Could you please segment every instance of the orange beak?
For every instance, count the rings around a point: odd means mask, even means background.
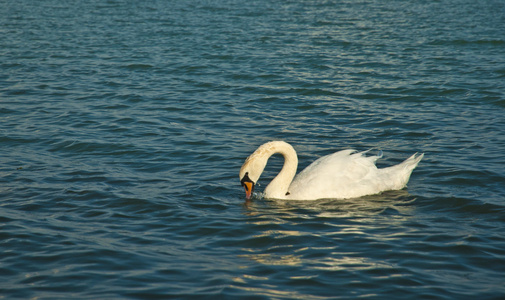
[[[245,191],[246,195],[246,199],[249,200],[253,197],[252,196],[254,188],[254,183],[252,182],[244,182],[243,184]]]
[[[249,200],[251,199],[253,194],[255,183],[249,178],[248,173],[247,171],[244,176],[241,180],[241,185],[244,187],[246,195],[246,199]]]

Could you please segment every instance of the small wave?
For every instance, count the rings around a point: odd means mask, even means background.
[[[462,39],[455,39],[453,40],[436,40],[430,43],[432,45],[457,45],[455,46],[464,45],[482,45],[497,46],[501,46],[505,45],[505,40],[497,39],[499,40],[491,39],[470,40]]]
[[[149,64],[130,64],[122,67],[129,70],[146,70],[152,68],[153,68],[153,66]]]
[[[481,201],[473,199],[461,197],[451,196],[446,197],[442,197],[438,198],[434,197],[427,199],[420,197],[418,199],[417,204],[421,206],[425,205],[430,206],[430,211],[447,212],[449,211],[455,213],[470,214],[474,217],[478,217],[480,215],[503,216],[505,212],[505,206],[496,204],[489,203],[485,203]]]

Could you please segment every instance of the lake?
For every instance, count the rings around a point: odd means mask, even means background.
[[[505,2],[497,0],[400,0],[172,1],[61,1],[5,0],[0,9],[0,299],[505,299]],[[273,140],[284,140],[293,145],[299,155],[299,171],[319,157],[344,149],[384,151],[377,167],[393,166],[418,151],[425,154],[406,189],[346,200],[288,201],[262,199],[261,192],[282,166],[282,156],[273,156],[261,179],[254,200],[247,203],[238,175],[243,162],[260,144]]]

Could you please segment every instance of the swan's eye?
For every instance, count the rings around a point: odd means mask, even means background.
[[[253,189],[254,187],[254,182],[249,178],[248,173],[247,171],[244,176],[241,180],[241,185],[246,189],[244,190],[249,191]]]
[[[241,180],[241,184],[244,185],[244,183],[249,182],[254,182],[249,178],[248,173],[247,171]]]

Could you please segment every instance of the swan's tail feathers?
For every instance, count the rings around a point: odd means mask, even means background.
[[[389,175],[391,186],[389,188],[395,190],[404,188],[407,184],[410,178],[411,173],[425,155],[422,153],[420,154],[416,153],[399,164],[388,168],[382,169],[385,173]]]
[[[400,164],[402,171],[399,171],[402,173],[401,177],[403,177],[402,188],[406,186],[410,178],[412,171],[416,168],[418,164],[424,156],[424,153],[418,154],[420,153],[416,153],[410,157]]]
[[[416,153],[410,157],[400,164],[401,165],[402,165],[404,169],[408,170],[411,172],[418,164],[424,156],[424,153],[418,154],[420,153]]]

